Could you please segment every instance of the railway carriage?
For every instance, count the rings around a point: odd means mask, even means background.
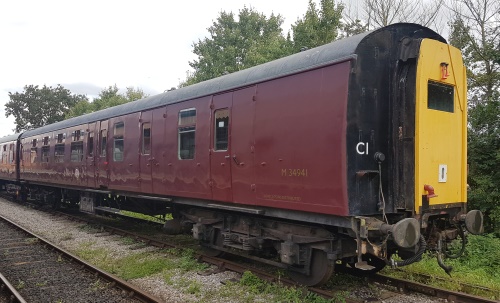
[[[14,185],[13,182],[16,182],[18,179],[17,157],[18,143],[18,139],[20,134],[16,134],[7,136],[0,138],[0,184],[5,186],[9,184]]]
[[[291,277],[306,285],[318,285],[328,280],[336,265],[358,272],[375,272],[386,265],[401,266],[417,261],[425,249],[436,249],[439,257],[446,252],[446,243],[456,238],[464,238],[464,227],[473,234],[482,232],[482,213],[466,210],[466,78],[460,52],[431,30],[416,24],[397,24],[344,39],[255,67],[190,86],[24,132],[19,138],[18,177],[21,198],[36,198],[55,204],[67,201],[77,203],[82,211],[93,212],[106,206],[151,214],[172,213],[174,218],[164,227],[171,232],[188,230],[214,255],[224,252],[243,253],[255,259],[287,269]],[[393,261],[396,252],[404,261]]]

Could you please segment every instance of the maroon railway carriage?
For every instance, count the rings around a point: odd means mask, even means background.
[[[0,184],[5,186],[13,182],[17,181],[19,177],[16,165],[20,162],[16,161],[17,159],[18,139],[21,134],[15,134],[0,138]]]
[[[406,148],[400,153],[394,116],[404,111],[409,132],[415,129],[415,106],[417,58],[422,40],[432,40],[446,46],[444,39],[431,30],[415,24],[398,24],[335,42],[252,68],[183,88],[28,131],[20,136],[19,178],[22,198],[30,197],[57,204],[61,201],[78,203],[82,211],[93,212],[106,206],[150,214],[172,213],[174,218],[164,226],[171,232],[189,230],[213,255],[226,251],[247,253],[256,259],[287,269],[295,280],[308,285],[321,284],[329,278],[337,261],[354,270],[376,271],[383,268],[395,251],[408,258],[402,265],[416,261],[426,247],[420,222],[413,218],[418,212],[414,203],[418,191],[414,187],[414,150]],[[436,230],[456,237],[459,220],[464,217],[465,201],[460,201],[457,207],[438,209],[439,225],[431,224]],[[477,232],[481,227],[480,212],[468,219]],[[425,220],[426,226],[436,214],[431,211]]]

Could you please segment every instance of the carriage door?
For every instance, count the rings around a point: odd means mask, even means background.
[[[108,120],[96,123],[99,124],[98,141],[96,152],[97,161],[96,172],[96,182],[98,186],[103,188],[107,188],[109,183],[109,164],[108,133]]]
[[[96,158],[97,160],[96,151],[96,138],[99,138],[96,135],[96,127],[98,123],[94,122],[95,123],[89,123],[89,127],[88,131],[86,135],[87,136],[86,141],[86,174],[87,186],[92,188],[96,188]]]
[[[237,161],[231,157],[230,142],[231,108],[232,104],[232,92],[221,95],[214,95],[211,106],[211,149],[211,181],[212,195],[214,200],[223,201],[232,201],[231,175],[231,161]]]
[[[467,110],[466,97],[465,69],[462,62],[460,51],[446,44],[431,39],[423,39],[420,48],[420,55],[417,72],[417,87],[421,87],[417,93],[416,144],[415,148],[417,171],[415,185],[417,194],[415,204],[423,209],[439,204],[451,203],[465,202],[467,197],[466,188],[466,163],[467,155],[466,142],[467,138],[466,129]],[[428,194],[425,185],[433,186],[435,196],[426,201],[421,197]],[[423,204],[428,201],[428,205]]]
[[[152,147],[151,149],[152,119],[153,111],[146,111],[141,113],[140,126],[141,132],[141,136],[139,145],[140,169],[140,184],[141,192],[146,193],[153,193],[152,174],[152,169],[156,164],[156,160],[153,154]]]

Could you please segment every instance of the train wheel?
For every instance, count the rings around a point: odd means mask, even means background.
[[[216,248],[205,246],[204,247],[202,242],[202,248],[203,254],[204,254],[211,257],[219,257],[225,254],[224,253],[224,252]],[[219,229],[213,229],[211,230],[212,236],[212,245],[220,247],[223,247],[223,238],[221,234]]]
[[[288,272],[291,278],[298,283],[307,286],[318,286],[326,283],[330,278],[334,272],[334,264],[328,260],[326,252],[319,250],[313,249],[311,259],[310,275],[306,275],[298,272],[290,271]]]

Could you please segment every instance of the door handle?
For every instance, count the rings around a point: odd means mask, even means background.
[[[237,155],[233,155],[232,159],[233,159],[237,166],[238,165],[239,167],[240,163],[237,159],[236,156]]]
[[[227,156],[226,154],[225,159],[227,159],[231,158],[228,154]]]

